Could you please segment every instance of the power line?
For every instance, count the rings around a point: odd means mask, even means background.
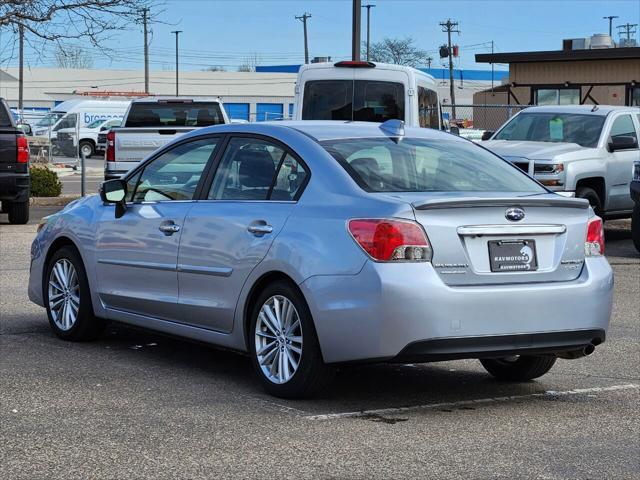
[[[619,35],[622,37],[623,34],[627,34],[626,35],[627,40],[631,40],[631,38],[636,32],[636,28],[639,24],[633,24],[628,23],[621,25],[617,26],[617,27],[619,31]]]

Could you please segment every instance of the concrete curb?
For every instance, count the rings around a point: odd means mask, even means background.
[[[81,197],[78,195],[61,195],[57,197],[30,197],[30,206],[64,206],[74,200],[75,200]]]

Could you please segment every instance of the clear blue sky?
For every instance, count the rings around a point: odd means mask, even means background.
[[[247,58],[256,53],[262,65],[302,63],[303,57],[302,24],[293,17],[308,11],[313,17],[308,21],[310,53],[312,57],[330,55],[335,59],[348,58],[351,50],[351,0],[167,0],[160,19],[171,24],[154,24],[151,47],[151,69],[172,69],[174,58],[174,37],[170,30],[184,30],[180,37],[181,70],[200,70],[210,65],[220,65],[231,71]],[[601,17],[608,15],[619,15],[613,26],[624,23],[640,23],[640,0],[634,0],[445,1],[426,0],[363,0],[363,4],[369,3],[377,5],[372,10],[372,42],[387,37],[413,37],[420,48],[430,51],[435,60],[433,67],[439,66],[437,48],[447,40],[438,23],[449,18],[459,22],[460,35],[454,35],[454,41],[462,47],[458,67],[488,69],[489,65],[475,64],[474,53],[490,52],[490,46],[475,45],[493,40],[497,52],[560,49],[562,38],[582,37],[608,32],[608,22]],[[110,59],[92,46],[82,45],[93,58],[93,68],[143,68],[142,35],[139,27],[134,25],[130,32],[118,34],[105,43],[114,53]],[[38,45],[27,52],[27,61],[30,66],[53,66],[52,48],[42,48]],[[16,65],[16,59],[10,60],[6,32],[2,38],[2,66]],[[366,27],[363,14],[362,34],[365,39]]]

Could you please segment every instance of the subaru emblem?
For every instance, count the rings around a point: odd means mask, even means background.
[[[515,222],[520,221],[525,218],[525,213],[523,209],[518,207],[514,207],[506,210],[505,215],[505,217],[507,220]]]

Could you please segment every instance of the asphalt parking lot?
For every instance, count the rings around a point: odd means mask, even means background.
[[[241,355],[113,324],[101,340],[91,343],[65,343],[52,336],[43,309],[30,303],[26,293],[30,245],[38,218],[55,210],[51,208],[34,208],[29,226],[10,226],[0,214],[0,478],[229,478],[440,478],[640,478],[640,256],[632,246],[627,222],[608,222],[606,250],[616,275],[614,314],[607,340],[591,357],[570,361],[560,359],[552,371],[537,381],[519,384],[501,383],[492,379],[475,360],[419,365],[381,365],[341,368],[336,383],[318,399],[299,401],[278,400],[266,395],[254,379],[249,360]]]

